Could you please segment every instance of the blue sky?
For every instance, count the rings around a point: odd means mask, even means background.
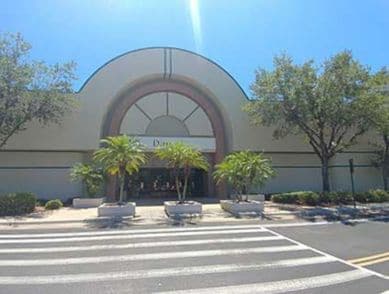
[[[249,86],[254,77],[254,70],[258,67],[271,68],[273,55],[286,51],[298,62],[311,58],[320,61],[344,49],[350,49],[361,62],[371,66],[373,70],[389,64],[389,0],[281,0],[200,0],[192,2],[188,0],[27,0],[3,0],[1,4],[0,17],[0,32],[21,32],[26,40],[33,44],[32,57],[50,63],[74,60],[78,63],[77,74],[79,79],[75,84],[76,91],[94,70],[110,59],[126,51],[149,46],[173,46],[195,51],[215,61],[233,75],[249,95]]]

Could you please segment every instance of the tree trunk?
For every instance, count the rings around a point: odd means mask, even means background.
[[[248,179],[245,181],[244,192],[246,196],[245,195],[245,200],[243,200],[247,202],[248,200],[249,186],[248,182],[249,184],[249,179]]]
[[[184,181],[183,193],[182,196],[184,202],[186,198],[187,187],[188,181],[189,176],[187,175],[186,174]]]
[[[119,176],[120,186],[119,201],[119,203],[123,203],[124,187],[124,176],[122,175]]]
[[[242,197],[240,191],[237,191],[237,197],[236,195],[237,201],[238,202],[242,201]]]
[[[322,161],[322,188],[323,192],[330,192],[329,172],[329,160],[328,158],[324,158]]]
[[[175,178],[176,186],[176,188],[178,196],[179,203],[180,203],[182,202],[180,190],[179,183],[179,179],[177,175]]]

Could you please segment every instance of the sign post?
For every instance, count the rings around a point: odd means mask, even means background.
[[[349,160],[349,165],[351,180],[352,195],[353,199],[354,208],[356,208],[355,193],[354,176],[354,163],[352,158],[350,159]]]

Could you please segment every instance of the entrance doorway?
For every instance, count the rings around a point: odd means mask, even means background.
[[[137,174],[126,177],[126,184],[127,198],[164,199],[176,199],[177,197],[174,169],[153,167],[151,168],[142,168]],[[192,169],[188,184],[187,193],[187,197],[203,197],[207,195],[207,172],[197,169]],[[184,183],[182,178],[179,184],[182,189]]]

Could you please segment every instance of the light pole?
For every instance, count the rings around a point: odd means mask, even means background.
[[[354,208],[356,208],[355,193],[354,176],[354,163],[352,158],[350,159],[349,160],[349,165],[351,181],[352,194],[353,200]]]

